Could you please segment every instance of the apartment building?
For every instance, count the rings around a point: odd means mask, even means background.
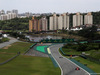
[[[48,29],[47,25],[48,27],[48,25],[46,17],[42,17],[41,19],[35,19],[33,16],[31,21],[30,19],[29,22],[29,31],[32,32],[33,30],[37,32],[38,31],[47,31]]]
[[[84,24],[87,25],[93,25],[93,16],[90,11],[89,13],[86,13],[88,14],[84,16]]]
[[[79,14],[81,13],[76,13],[76,15],[73,15],[73,27],[75,27],[83,25],[83,15]]]
[[[49,18],[50,22],[50,24],[49,25],[51,26],[49,26],[50,30],[54,30],[63,29],[69,29],[69,17],[68,13],[64,13],[64,14],[59,15],[61,16],[56,16],[56,14],[52,14],[54,15]]]

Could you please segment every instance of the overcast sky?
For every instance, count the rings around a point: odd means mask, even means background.
[[[58,13],[62,13],[69,12],[69,13],[73,12],[77,13],[75,12],[84,12],[88,11],[86,12],[95,11],[100,11],[100,0],[0,0],[0,10],[2,10],[2,9],[6,11],[9,10],[16,9],[20,12],[19,13],[29,12],[36,13],[47,13],[51,12],[51,13],[55,12]]]

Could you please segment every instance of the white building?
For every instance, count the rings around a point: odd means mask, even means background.
[[[7,16],[5,15],[0,15],[0,20],[7,20]]]
[[[48,22],[46,18],[47,17],[45,17],[41,18],[41,19],[42,31],[47,31],[48,29]]]
[[[56,30],[61,29],[62,31],[63,27],[65,29],[69,29],[69,15],[65,13],[61,15],[59,17],[55,15],[57,14],[53,14],[53,16],[51,16],[49,20],[50,20],[50,25],[49,23],[50,27],[50,30]]]
[[[58,29],[68,29],[69,31],[69,15],[65,13],[61,15],[58,17]]]
[[[76,15],[73,15],[73,27],[74,27],[78,26],[83,25],[83,15],[79,14],[81,13],[76,13]]]
[[[50,24],[49,25],[51,26],[49,26],[50,30],[57,30],[58,28],[58,16],[55,15],[57,14],[52,14],[54,15],[49,18],[50,22]]]
[[[62,30],[64,26],[63,21],[63,16],[60,15],[58,18],[58,29]]]
[[[11,11],[7,11],[6,14],[11,13]]]
[[[54,30],[53,23],[53,16],[49,18],[49,30]]]
[[[14,10],[16,9],[12,10],[12,13],[15,13],[17,16],[18,18],[18,10]]]
[[[93,17],[91,13],[89,12],[86,16],[85,14],[84,20],[84,24],[87,25],[92,25],[93,23]]]
[[[65,12],[63,15],[64,19],[63,17],[64,21],[63,19],[64,25],[64,29],[69,29],[69,17],[68,13],[66,14]]]
[[[5,13],[4,9],[3,11],[2,9],[0,12],[1,15],[4,15]]]
[[[17,17],[16,13],[10,13],[6,14],[7,16],[7,20],[9,20]]]
[[[0,20],[9,20],[17,17],[18,16],[14,13],[7,13],[9,14],[1,15],[0,16]]]
[[[53,26],[54,30],[57,30],[58,28],[58,15],[57,17],[55,13],[53,16]]]

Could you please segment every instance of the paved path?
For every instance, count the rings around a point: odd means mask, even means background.
[[[62,73],[61,75],[89,75],[89,73],[88,73],[82,69],[78,70],[78,71],[74,69],[78,66],[72,62],[68,59],[64,57],[59,53],[58,49],[64,45],[62,44],[57,44],[59,45],[54,45],[49,47],[51,51],[52,56],[55,58],[59,65],[61,69]],[[59,58],[59,57],[63,57],[64,58]]]
[[[9,42],[0,43],[0,48],[2,48],[11,44],[18,41],[17,39],[11,37],[7,37],[10,39]]]

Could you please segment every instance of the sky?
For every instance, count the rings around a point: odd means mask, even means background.
[[[60,13],[64,13],[68,12],[70,13],[83,12],[81,13],[95,11],[100,11],[100,0],[0,0],[0,10],[2,10],[2,9],[6,11],[9,10],[17,9],[19,13],[31,12],[34,13],[54,13],[52,12]]]

